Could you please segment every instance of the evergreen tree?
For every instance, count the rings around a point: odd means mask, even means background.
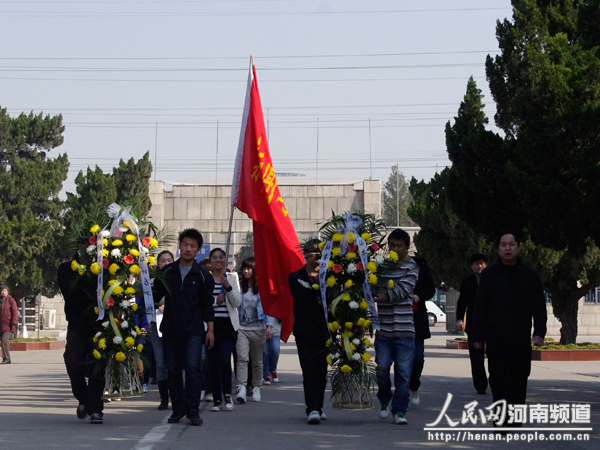
[[[149,212],[152,205],[149,195],[149,183],[152,172],[152,165],[149,158],[149,152],[145,152],[147,153],[136,163],[132,157],[126,163],[121,159],[118,166],[113,169],[113,177],[117,195],[117,203],[122,204],[129,202],[134,202],[134,213],[139,217],[146,217]]]
[[[62,116],[24,115],[12,119],[4,109],[0,108],[0,280],[10,286],[12,295],[17,299],[40,294],[51,296],[57,292],[56,269],[64,257],[62,241],[64,237],[62,213],[64,206],[58,195],[67,176],[69,164],[66,154],[53,159],[46,159],[46,153],[63,142]]]
[[[407,212],[407,210],[412,200],[411,194],[409,190],[407,181],[397,165],[394,165],[392,169],[390,176],[383,186],[382,193],[382,202],[383,218],[387,226],[405,227],[410,226],[416,226],[415,222],[412,220]]]
[[[247,232],[243,244],[238,251],[234,255],[234,260],[235,264],[234,271],[238,273],[241,269],[241,264],[246,258],[254,256],[254,249],[253,232]]]

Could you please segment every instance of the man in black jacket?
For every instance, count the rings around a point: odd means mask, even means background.
[[[171,395],[173,411],[168,423],[177,423],[186,415],[193,426],[198,426],[203,423],[199,415],[200,391],[202,374],[201,363],[202,348],[205,344],[211,349],[214,343],[213,318],[213,297],[214,281],[211,274],[194,260],[203,243],[202,235],[196,229],[187,229],[179,234],[180,259],[166,266],[163,273],[166,286],[157,286],[158,298],[165,297],[164,315],[160,328],[163,335],[163,350],[168,373],[169,391]],[[185,370],[186,381],[184,387],[182,371]],[[205,332],[204,323],[208,324]]]
[[[93,340],[96,329],[96,318],[94,311],[97,301],[94,296],[95,292],[87,292],[84,285],[76,282],[80,276],[75,263],[86,264],[92,262],[85,251],[87,240],[79,243],[80,251],[74,255],[73,260],[62,263],[58,269],[58,285],[65,301],[65,313],[68,324],[64,357],[65,364],[70,380],[73,394],[79,403],[77,410],[77,417],[82,420],[89,416],[92,424],[103,424],[103,403],[102,398],[105,382],[104,371],[96,367],[96,360],[92,357],[94,348]]]
[[[418,391],[421,384],[420,379],[424,366],[424,340],[430,338],[429,321],[426,306],[426,301],[430,300],[436,293],[433,277],[427,263],[424,259],[417,257],[412,257],[419,267],[419,273],[416,286],[413,291],[413,317],[415,329],[415,356],[409,383],[410,397],[410,404],[413,406],[418,406],[420,402]]]
[[[481,272],[487,267],[488,258],[479,252],[471,256],[470,262],[473,273],[462,280],[461,285],[459,298],[457,304],[457,316],[456,329],[459,331],[465,331],[468,337],[469,353],[470,358],[472,375],[474,386],[478,394],[486,394],[488,382],[485,366],[485,353],[483,348],[475,349],[471,335],[474,308],[477,291],[479,285]],[[466,326],[462,320],[466,311]]]
[[[533,344],[542,346],[546,330],[547,314],[543,286],[539,275],[536,271],[519,260],[520,243],[513,233],[508,233],[501,236],[499,244],[499,261],[482,272],[475,303],[472,333],[475,348],[482,348],[485,341],[490,377],[490,383],[494,402],[505,399],[508,404],[524,404],[526,400],[527,381],[531,370],[531,330],[533,317]]]
[[[309,424],[317,424],[326,417],[322,410],[327,379],[327,364],[326,359],[327,351],[326,342],[329,336],[327,320],[322,303],[319,289],[312,289],[314,284],[319,284],[318,275],[321,253],[318,247],[319,240],[314,239],[306,242],[303,246],[303,252],[306,263],[303,268],[289,275],[288,281],[293,300],[294,325],[293,330],[303,377],[303,382],[306,410]]]

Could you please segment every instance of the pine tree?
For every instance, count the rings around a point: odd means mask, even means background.
[[[399,227],[404,226],[415,226],[415,224],[408,214],[407,210],[412,200],[411,194],[408,187],[408,184],[403,174],[399,170],[398,165],[393,165],[390,176],[384,184],[382,191],[382,199],[383,219],[388,227],[393,226]]]
[[[149,183],[152,172],[152,165],[149,158],[149,152],[145,152],[147,153],[136,163],[132,157],[126,163],[121,159],[118,166],[113,169],[113,177],[117,195],[117,203],[122,204],[129,202],[135,202],[134,213],[139,217],[146,217],[152,205],[149,195]]]

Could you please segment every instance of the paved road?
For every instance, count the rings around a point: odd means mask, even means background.
[[[476,399],[484,407],[491,403],[491,396],[477,396],[472,386],[467,351],[445,349],[446,330],[439,326],[433,329],[433,338],[427,341],[425,370],[422,378],[421,405],[410,409],[407,414],[408,426],[395,426],[390,419],[384,421],[377,419],[377,410],[352,412],[333,410],[328,400],[324,409],[330,419],[317,426],[309,426],[305,422],[301,376],[294,343],[283,344],[279,371],[281,384],[262,387],[262,402],[235,406],[232,412],[209,412],[209,403],[204,403],[203,427],[192,427],[186,423],[167,425],[166,420],[170,412],[157,411],[158,394],[154,385],[145,398],[124,400],[105,405],[105,425],[95,426],[75,418],[76,402],[72,396],[62,357],[62,351],[13,352],[13,364],[0,367],[0,449],[92,449],[179,450],[205,448],[280,450],[313,449],[352,449],[399,448],[418,449],[427,447],[446,448],[523,448],[600,449],[600,362],[534,362],[528,390],[528,403],[579,403],[591,405],[591,424],[579,426],[592,427],[590,441],[513,443],[499,442],[444,442],[435,440],[435,433],[424,431],[425,424],[436,421],[449,392],[454,396],[447,414],[454,420],[460,419],[465,404]],[[448,426],[445,421],[437,426]]]

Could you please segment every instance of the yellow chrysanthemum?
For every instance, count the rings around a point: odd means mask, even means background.
[[[349,232],[348,235],[348,239],[349,243],[351,243],[355,242],[356,238],[355,239],[355,234],[353,232]]]
[[[313,284],[312,287],[314,290],[318,290],[319,288],[319,284]]]
[[[125,291],[125,294],[135,294],[136,291],[135,288],[131,287],[127,287]]]
[[[158,247],[158,240],[154,238],[151,238],[150,241],[149,245],[149,249],[154,249]]]
[[[94,343],[97,343],[99,339],[98,337],[94,337],[93,340]]]
[[[100,227],[99,225],[95,224],[90,228],[90,232],[95,235],[99,232],[101,228]]]
[[[331,331],[335,331],[340,329],[341,328],[338,322],[336,321],[332,322],[331,323],[331,328],[330,326]]]
[[[325,345],[327,346],[325,347],[330,347],[332,343],[332,339],[331,338],[327,340]]]
[[[333,363],[332,359],[328,354],[326,358],[327,364],[331,366]]]
[[[366,233],[361,234],[361,238],[367,242],[365,243],[369,243],[371,239],[371,235],[370,234],[365,232]]]
[[[104,247],[108,246],[108,241],[105,237],[103,240],[103,245]]]
[[[377,283],[377,276],[371,273],[368,278],[368,284],[372,285],[376,285]]]
[[[116,264],[114,263],[109,266],[109,272],[112,276],[113,275],[118,271],[120,267]]]
[[[78,264],[76,260],[72,260],[71,265],[71,270],[75,272],[79,270],[78,268]]]
[[[137,348],[138,353],[141,353],[143,349],[144,345],[143,347],[143,344],[139,344],[138,343]]]
[[[133,243],[136,239],[136,236],[132,234],[127,234],[126,236],[126,240],[131,243],[132,241]]]
[[[350,295],[346,294],[348,295],[345,295],[342,299],[342,301],[348,302],[352,300],[351,299]]]
[[[350,347],[352,351],[355,351],[356,350],[356,346],[352,343],[350,343]]]
[[[332,254],[333,256],[337,256],[340,255],[340,251],[339,247],[334,247],[332,250]]]
[[[114,247],[118,247],[123,245],[123,243],[120,239],[116,239],[112,241],[112,246]]]
[[[123,221],[122,223],[123,227],[130,228],[132,228],[133,224],[132,224],[128,221]]]
[[[354,252],[348,252],[346,255],[346,259],[349,260],[355,259],[357,258],[357,254]]]
[[[352,328],[354,324],[351,322],[347,322],[346,321],[345,326],[347,329],[351,329]]]
[[[368,362],[369,360],[370,362],[371,356],[370,354],[365,352],[365,353],[362,354],[362,359],[364,363]]]
[[[394,288],[394,284],[393,280],[389,280],[388,283],[388,289],[392,289]]]
[[[140,267],[137,265],[133,265],[129,268],[129,272],[137,275],[138,274],[140,273]]]
[[[361,305],[359,305],[362,310],[363,308],[363,310],[368,308],[368,304],[366,300],[364,300],[359,304]]]
[[[109,252],[108,250],[104,248],[103,251],[103,257],[107,258],[109,256]]]
[[[125,353],[121,352],[117,352],[115,355],[115,360],[119,362],[123,362],[126,358],[126,357]]]
[[[131,249],[129,253],[133,256],[136,257],[140,256],[139,255],[139,251],[136,249]]]
[[[131,305],[132,309],[134,312],[137,311],[138,307],[139,306],[135,303]]]
[[[322,251],[324,247],[325,243],[326,242],[320,242],[318,245],[319,250]]]
[[[125,339],[125,343],[127,347],[131,347],[135,345],[135,341],[133,337],[130,336]]]
[[[372,273],[378,272],[377,271],[377,266],[375,262],[371,261],[368,263],[367,264],[367,270],[368,270]]]
[[[116,280],[114,279],[108,281],[108,286],[110,286],[116,282]]]
[[[368,328],[370,326],[371,322],[371,321],[367,319],[367,321],[366,319],[363,326],[365,327],[363,328]]]
[[[335,264],[334,265],[333,261],[329,260],[331,261],[329,261],[327,266],[328,270],[331,270]]]
[[[340,369],[343,373],[347,374],[351,372],[352,371],[351,367],[347,365],[343,365]]]
[[[349,338],[352,338],[354,335],[354,333],[350,331],[348,331],[347,334]]]
[[[99,313],[99,309],[96,305],[96,307],[94,307],[94,311],[97,316]]]
[[[135,326],[136,333],[139,335],[141,334],[141,331],[139,327],[137,326]]]
[[[90,271],[94,274],[97,275],[101,270],[100,266],[95,262],[93,263],[92,263],[90,267]]]
[[[348,289],[352,287],[353,285],[354,287],[354,282],[351,280],[347,280],[344,285],[346,289]]]
[[[97,350],[93,350],[93,354],[94,358],[99,359],[101,359],[101,354]]]
[[[116,286],[113,290],[113,295],[117,296],[121,295],[124,291],[124,289],[120,286]]]
[[[150,256],[149,258],[148,256],[148,264],[153,265],[157,264],[156,263],[155,258],[154,256]]]
[[[362,342],[366,345],[368,346],[372,344],[371,343],[369,339],[365,337],[365,338],[362,339]]]
[[[391,259],[394,263],[398,262],[399,257],[398,256],[397,252],[393,251],[390,251],[389,253],[390,261]]]
[[[98,347],[99,349],[103,349],[106,348],[106,340],[103,338],[98,341]]]
[[[334,276],[331,276],[327,278],[326,282],[328,287],[332,287],[336,285],[336,280]]]
[[[328,327],[331,332],[335,332],[336,330],[336,328],[331,321],[330,323],[329,321],[328,326]]]
[[[332,240],[335,242],[339,242],[343,239],[343,235],[340,233],[336,233],[332,236]]]
[[[358,319],[357,324],[359,326],[364,326],[365,320],[365,319],[361,317],[361,318]]]

